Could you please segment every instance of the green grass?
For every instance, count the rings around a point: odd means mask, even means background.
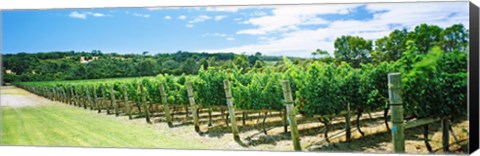
[[[45,106],[16,108],[1,108],[2,117],[2,121],[1,145],[28,145],[51,146],[71,146],[94,147],[124,147],[147,148],[161,148],[206,149],[200,142],[183,137],[175,136],[171,136],[156,131],[153,126],[118,120],[104,114],[98,114],[74,107],[63,105],[49,105]]]

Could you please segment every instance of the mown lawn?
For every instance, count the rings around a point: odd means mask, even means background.
[[[149,148],[172,148],[195,149],[205,149],[204,145],[198,141],[188,139],[184,137],[172,136],[156,131],[153,127],[146,124],[140,124],[116,119],[104,114],[97,114],[92,111],[88,111],[83,109],[65,105],[46,105],[46,106],[11,108],[1,107],[2,120],[2,129],[0,141],[2,145],[28,145],[51,146],[71,146],[94,147],[126,147]]]

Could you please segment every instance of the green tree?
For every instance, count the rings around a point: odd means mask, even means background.
[[[238,55],[234,58],[233,62],[237,67],[241,69],[245,72],[249,69],[250,65],[247,58],[247,55],[243,54],[242,55]]]
[[[468,45],[468,32],[464,27],[462,24],[456,24],[452,26],[447,28],[441,32],[440,37],[441,35],[440,40],[438,44],[445,52],[451,52],[455,50],[464,51]]]
[[[433,25],[422,24],[415,27],[414,30],[407,35],[408,40],[416,41],[415,42],[419,51],[424,54],[429,52],[428,51],[436,44],[440,41],[440,33],[442,32],[442,28],[438,27],[439,26]]]
[[[185,74],[189,74],[194,75],[198,73],[199,66],[195,61],[193,58],[188,58],[183,64],[182,69],[183,67],[183,71]]]
[[[356,68],[360,66],[360,63],[368,63],[370,58],[369,57],[372,50],[372,41],[370,40],[366,40],[361,37],[355,36],[342,36],[338,38],[337,38],[334,43],[335,50],[334,54],[336,59],[339,61],[344,61],[350,64],[354,67]]]
[[[320,56],[322,55],[329,56],[329,53],[327,51],[319,49],[315,49],[317,50],[311,53],[314,59],[315,59],[316,54],[317,55],[321,55]]]

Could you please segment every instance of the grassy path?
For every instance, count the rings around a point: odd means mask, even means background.
[[[140,124],[113,119],[103,114],[96,114],[82,109],[64,105],[47,105],[43,106],[10,108],[6,107],[1,107],[2,121],[2,126],[1,145],[35,145],[58,146],[106,147],[120,147],[153,148],[173,148],[206,149],[204,145],[188,138],[173,136],[160,132],[150,125]]]

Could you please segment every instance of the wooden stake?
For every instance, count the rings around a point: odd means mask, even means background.
[[[106,107],[106,103],[105,100],[106,102],[105,88],[102,84],[100,87],[100,88],[102,96],[101,105],[101,107],[105,107],[106,111],[107,109],[107,114],[109,114],[109,109],[107,105]]]
[[[85,104],[86,104],[84,100],[84,99],[81,94],[82,94],[83,86],[81,86],[79,87],[79,91],[77,95],[77,96],[79,99],[80,103],[79,107],[84,107],[86,110]]]
[[[116,117],[117,116],[119,116],[118,106],[116,100],[116,98],[114,92],[114,86],[113,84],[111,85],[110,86],[111,101],[111,105],[113,105]]]
[[[55,88],[53,88],[51,89],[52,93],[52,100],[54,101],[58,101],[56,92]]]
[[[449,119],[446,118],[442,119],[441,123],[442,133],[442,144],[444,153],[449,153],[449,131],[448,129],[449,125],[448,120]]]
[[[130,104],[128,102],[128,95],[127,93],[125,84],[123,84],[122,88],[124,95],[124,101],[127,111],[130,121],[132,118],[132,112]]]
[[[74,94],[73,87],[70,87],[70,91],[69,102],[70,105],[74,105],[75,104],[74,97],[75,95]]]
[[[245,117],[246,119],[246,112],[242,112],[242,125],[245,126],[246,124]]]
[[[226,101],[228,109],[228,112],[230,116],[231,125],[232,131],[234,138],[235,141],[240,141],[239,133],[238,128],[236,122],[235,113],[234,108],[232,95],[229,81],[228,80],[224,80],[224,88],[226,95]]]
[[[167,100],[167,96],[165,90],[164,85],[161,81],[159,84],[159,88],[162,101],[163,105],[164,105],[164,109],[165,115],[167,122],[168,126],[171,127],[173,126],[171,117],[169,105]]]
[[[212,126],[212,108],[208,108],[208,119],[209,117],[208,125],[209,127]]]
[[[399,73],[391,73],[389,74],[388,75],[388,82],[389,100],[391,112],[391,118],[392,126],[391,130],[392,134],[393,149],[394,153],[404,153],[405,151],[404,129],[403,114],[403,105],[401,85],[401,74]]]
[[[76,103],[75,101],[76,105],[76,106],[81,107],[80,95],[78,91],[77,93],[77,90],[73,90],[75,91],[75,99]]]
[[[283,109],[281,115],[282,113],[282,119],[284,127],[284,132],[287,133],[288,131],[288,127],[287,114],[286,109]]]
[[[299,140],[299,135],[297,127],[296,118],[296,113],[293,102],[293,98],[291,92],[290,82],[288,80],[284,80],[283,82],[282,80],[282,86],[283,90],[284,98],[286,102],[286,110],[288,118],[289,123],[291,128],[291,136],[295,152],[296,151],[301,151],[301,146]]]
[[[192,85],[193,84],[189,81],[186,82],[187,91],[189,99],[190,104],[191,106],[191,110],[193,118],[194,126],[196,132],[198,133],[200,132],[199,123],[198,115],[197,110],[198,110],[197,106],[195,102],[193,89]]]
[[[346,137],[346,141],[349,142],[351,141],[351,133],[350,128],[351,130],[350,123],[350,103],[347,103],[347,113],[345,117],[345,123]]]
[[[68,96],[65,90],[65,87],[62,87],[63,101],[64,103],[68,103],[68,97],[67,99]]]
[[[88,87],[86,85],[85,89],[86,93],[87,102],[86,102],[91,109],[92,109],[91,98],[90,96]]]
[[[96,108],[99,114],[101,111],[100,106],[99,106],[97,94],[96,87],[94,86],[92,87],[93,91],[93,101]]]
[[[143,84],[141,84],[140,87],[141,93],[141,97],[142,101],[141,101],[144,108],[144,110],[146,118],[146,122],[150,124],[152,124],[152,122],[150,120],[150,115],[148,107],[146,102],[146,98]]]

